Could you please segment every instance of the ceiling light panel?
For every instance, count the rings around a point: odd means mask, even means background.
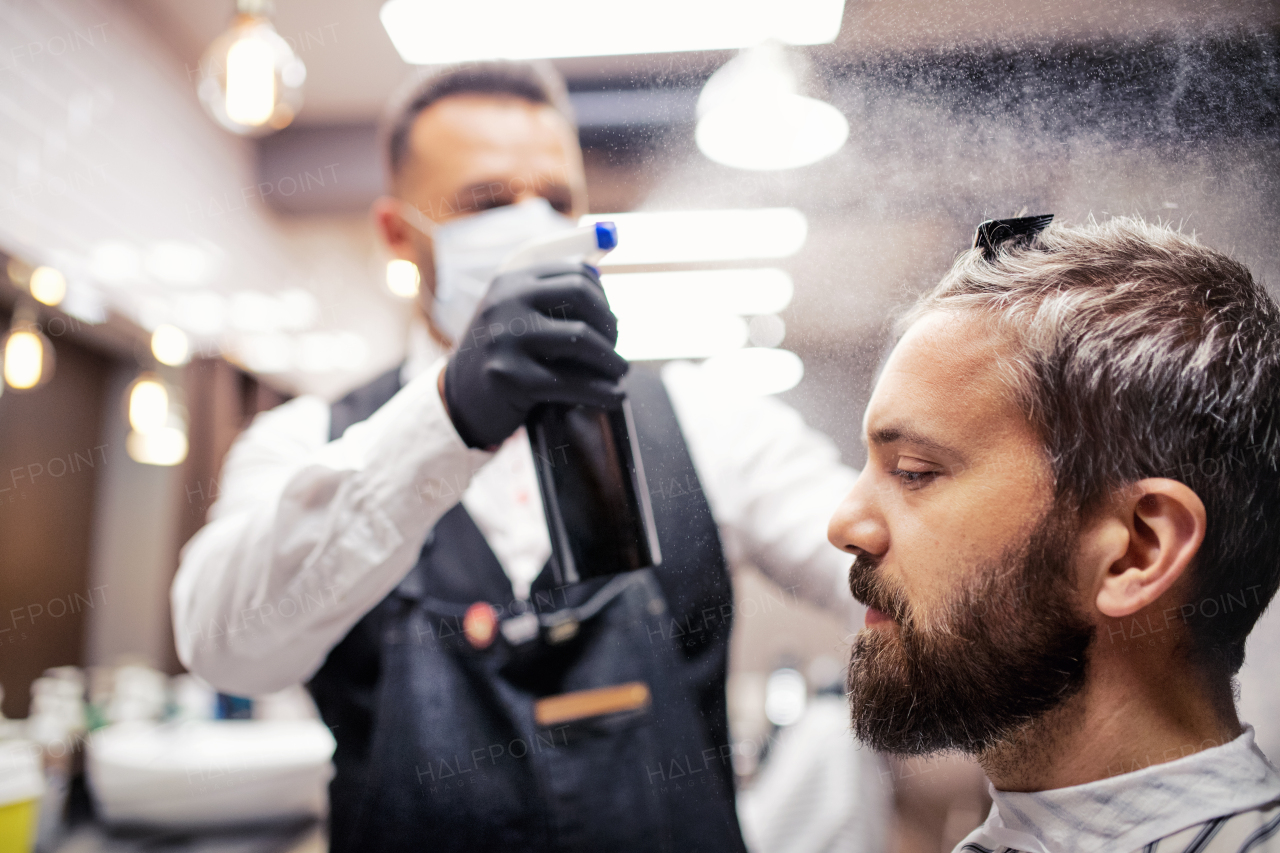
[[[599,3],[586,0],[493,0],[481,3],[459,3],[454,0],[390,0],[382,6],[380,19],[398,53],[410,64],[433,64],[492,59],[526,59],[618,55],[735,49],[751,46],[769,39],[800,45],[832,43],[839,32],[845,0],[794,0],[785,4],[770,0],[649,0],[645,3]]]
[[[665,315],[723,313],[742,315],[772,315],[786,309],[793,295],[793,282],[788,272],[775,268],[607,274],[601,277],[611,307],[618,317],[658,319]]]
[[[728,314],[701,316],[675,314],[660,322],[646,322],[643,318],[619,317],[616,351],[626,360],[635,361],[706,358],[742,348],[746,343],[749,335],[747,322],[741,317]]]

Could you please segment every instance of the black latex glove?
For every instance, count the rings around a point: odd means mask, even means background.
[[[619,404],[624,396],[619,383],[630,365],[612,349],[617,339],[616,317],[611,313],[596,271],[582,264],[557,263],[540,265],[497,276],[444,371],[444,399],[453,424],[466,444],[479,449],[497,446],[525,422],[532,407],[542,403],[579,404],[606,408]]]

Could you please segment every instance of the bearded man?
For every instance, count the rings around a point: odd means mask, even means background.
[[[992,812],[958,851],[1259,851],[1280,849],[1280,777],[1236,715],[1232,682],[1243,661],[1245,641],[1280,581],[1280,311],[1243,265],[1171,229],[1125,218],[1067,228],[1036,217],[983,223],[974,245],[906,317],[864,415],[868,463],[829,525],[831,542],[856,556],[849,575],[852,594],[871,608],[853,646],[848,685],[855,735],[877,750],[906,755],[957,751],[978,757],[991,782]]]

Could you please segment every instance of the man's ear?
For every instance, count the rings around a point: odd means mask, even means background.
[[[420,282],[418,306],[428,317],[430,301],[435,291],[434,247],[429,236],[422,234],[406,222],[402,213],[402,202],[394,197],[382,196],[373,201],[370,213],[373,224],[380,239],[393,257],[410,261],[418,267]],[[441,341],[447,340],[437,333]]]
[[[401,201],[389,196],[381,196],[374,201],[371,208],[371,216],[376,232],[383,243],[394,257],[419,263],[417,247],[414,242],[412,228],[404,220],[400,210]]]
[[[1098,580],[1096,604],[1100,613],[1112,618],[1120,618],[1139,611],[1158,599],[1185,575],[1203,541],[1206,527],[1206,513],[1202,501],[1194,491],[1181,482],[1163,478],[1149,478],[1134,483],[1106,514],[1114,531],[1117,521],[1127,532],[1127,546]]]

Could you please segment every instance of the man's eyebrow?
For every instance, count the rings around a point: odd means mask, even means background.
[[[515,194],[510,185],[510,181],[495,180],[489,182],[480,181],[469,184],[461,188],[454,194],[461,205],[461,209],[465,209],[486,199],[495,201],[514,198]],[[555,182],[545,182],[535,179],[529,179],[528,183],[533,185],[551,202],[569,202],[573,192],[567,184]],[[494,191],[495,186],[500,189]]]
[[[867,434],[869,442],[876,445],[884,445],[896,443],[904,443],[918,446],[940,454],[948,455],[954,457],[961,455],[957,450],[909,428],[901,426],[890,426],[876,429]]]
[[[464,198],[474,200],[487,194],[489,198],[498,198],[513,195],[506,182],[496,179],[490,182],[480,181],[462,187],[455,195]],[[499,188],[497,192],[493,191],[494,185]]]

